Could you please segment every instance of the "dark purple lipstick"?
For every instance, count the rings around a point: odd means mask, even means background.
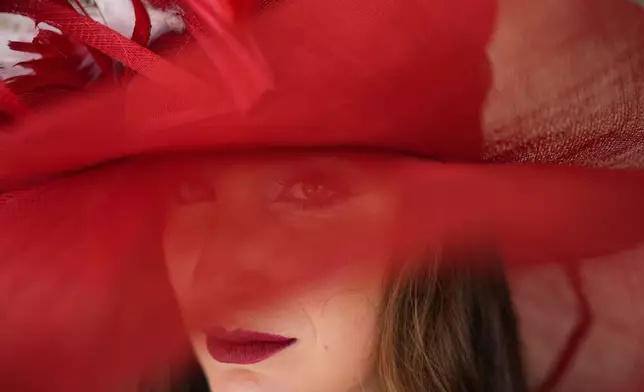
[[[211,356],[220,363],[241,364],[245,365],[258,363],[271,357],[294,344],[297,339],[253,331],[241,330],[228,331],[222,328],[213,328],[205,331],[207,348]]]

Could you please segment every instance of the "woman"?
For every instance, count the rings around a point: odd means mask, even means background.
[[[635,5],[624,2],[588,6],[580,13],[577,2],[562,2],[570,11],[528,1],[516,11],[530,5],[573,28],[565,42],[577,49],[611,47],[611,51],[590,51],[599,75],[615,64],[623,68],[604,91],[561,112],[559,96],[584,96],[567,84],[586,80],[550,72],[534,72],[554,83],[553,96],[534,94],[543,83],[516,83],[514,61],[502,79],[521,93],[496,111],[525,110],[530,116],[498,120],[497,134],[483,135],[480,117],[493,80],[486,49],[495,25],[496,3],[476,0],[458,4],[431,0],[350,0],[264,2],[245,8],[240,2],[150,1],[186,22],[188,34],[156,42],[149,50],[152,28],[144,2],[131,1],[135,21],[131,40],[91,21],[63,1],[3,1],[0,10],[24,14],[59,27],[63,35],[41,32],[34,43],[14,46],[43,56],[29,64],[35,75],[6,81],[0,103],[10,119],[0,138],[0,261],[12,295],[0,297],[9,316],[0,330],[0,380],[5,391],[110,391],[142,367],[147,375],[169,352],[179,358],[173,328],[189,331],[192,347],[213,389],[357,390],[522,390],[523,380],[507,287],[500,277],[487,275],[488,257],[451,257],[444,244],[483,243],[473,249],[496,249],[503,264],[565,262],[620,251],[642,241],[644,182],[639,172],[481,164],[480,160],[515,164],[526,162],[603,164],[630,151],[637,160],[641,128],[625,126],[613,112],[614,106],[640,109],[638,97],[617,102],[627,81],[640,82],[641,25]],[[599,39],[588,26],[602,20],[607,8],[624,19],[600,30]],[[311,157],[276,161],[267,149],[292,148]],[[253,150],[261,159],[224,160],[225,153]],[[382,153],[371,158],[344,160],[341,151]],[[168,321],[177,301],[186,327]],[[159,167],[148,163],[159,156],[183,158]],[[320,164],[311,148],[336,150]],[[579,127],[597,131],[587,138],[571,119],[588,120]],[[571,73],[567,56],[552,56],[565,61],[553,68]],[[538,62],[527,56],[518,64],[539,63],[550,56],[541,54]],[[166,265],[173,291],[163,285]],[[507,34],[501,44],[513,43],[519,35]],[[64,90],[63,100],[45,87]],[[552,128],[553,117],[565,124]],[[208,159],[195,158],[206,149]],[[483,139],[493,144],[483,151]]]
[[[213,391],[371,391],[412,392],[525,391],[519,337],[507,283],[499,266],[484,274],[457,268],[441,267],[440,256],[418,255],[420,261],[391,271],[388,261],[401,255],[393,242],[377,241],[378,245],[366,242],[391,228],[400,202],[390,180],[367,159],[353,159],[331,154],[308,154],[304,157],[247,159],[213,163],[200,185],[184,186],[182,193],[208,195],[212,198],[189,199],[172,213],[166,233],[166,254],[171,280],[188,323],[192,345]],[[222,284],[220,279],[231,279],[205,264],[210,260],[222,259],[257,277],[257,285],[280,276],[271,270],[271,260],[280,259],[285,265],[319,258],[340,258],[342,250],[320,247],[316,242],[328,232],[336,233],[336,245],[345,250],[349,245],[340,243],[345,236],[353,243],[354,257],[364,257],[325,280],[316,282],[259,308],[233,312],[229,319],[217,320],[215,313],[199,323],[191,322],[191,290]],[[371,235],[351,236],[355,228],[370,228]],[[209,220],[208,230],[202,233],[194,228],[202,227]]]
[[[299,362],[283,360],[277,365],[258,363],[252,366],[218,363],[207,351],[202,342],[195,342],[195,348],[201,355],[201,367],[195,363],[191,377],[179,372],[172,388],[162,384],[151,391],[204,392],[212,390],[241,390],[250,391],[273,390],[268,387],[279,376],[286,383],[305,382],[302,391],[320,390],[332,383],[336,390],[425,391],[527,391],[513,311],[506,283],[501,273],[493,273],[488,276],[470,275],[466,273],[442,276],[433,271],[424,275],[416,274],[413,278],[397,279],[383,297],[377,320],[365,334],[376,338],[375,344],[357,348],[364,357],[354,363],[356,351],[347,356],[334,355],[349,348],[343,341],[333,340],[341,348],[325,349],[333,364],[317,368],[314,374],[296,372],[303,366],[325,365],[315,352]],[[326,317],[344,317],[354,321],[355,314],[364,314],[363,303],[349,302],[354,307],[347,307],[346,298],[335,296],[336,305],[343,305],[342,314]],[[366,326],[358,326],[354,323],[346,328],[355,334],[343,337],[350,341],[356,339]],[[323,384],[305,381],[316,375],[322,379]],[[356,372],[356,366],[367,368]],[[261,371],[265,369],[273,370],[268,374]],[[249,334],[248,339],[258,338]]]

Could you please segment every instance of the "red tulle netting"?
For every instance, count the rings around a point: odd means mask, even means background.
[[[36,55],[17,64],[28,71],[5,78],[0,90],[0,301],[0,388],[4,391],[101,391],[172,358],[180,362],[186,345],[166,279],[162,241],[165,219],[178,203],[216,201],[218,190],[203,185],[209,173],[229,166],[241,170],[266,165],[294,168],[311,167],[303,176],[342,177],[353,188],[378,183],[390,196],[388,221],[340,218],[323,224],[303,222],[296,232],[272,234],[302,239],[287,246],[274,245],[267,266],[287,272],[267,280],[244,272],[243,266],[217,259],[217,250],[204,242],[201,257],[218,281],[196,289],[195,304],[221,313],[281,294],[357,259],[370,259],[375,244],[386,244],[401,254],[445,243],[494,245],[507,263],[521,324],[530,384],[539,391],[644,391],[644,247],[644,11],[636,3],[623,0],[471,0],[456,2],[432,0],[292,0],[223,2],[212,0],[131,0],[132,20],[127,33],[95,21],[85,3],[65,0],[2,1],[0,12],[21,15],[48,25],[26,41],[8,43],[12,51]],[[231,224],[229,215],[215,209],[182,235],[186,241],[199,241],[216,231],[238,245],[255,229]],[[236,211],[259,223],[263,217],[255,211]],[[346,173],[359,169],[359,180]]]

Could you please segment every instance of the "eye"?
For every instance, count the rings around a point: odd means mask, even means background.
[[[297,180],[292,182],[280,184],[280,189],[274,201],[278,203],[288,203],[296,206],[300,208],[319,208],[328,207],[341,202],[348,197],[348,192],[346,188],[337,183],[326,180],[319,180]]]
[[[191,204],[207,202],[213,202],[216,198],[215,191],[211,184],[204,181],[192,181],[188,182],[181,184],[177,191],[177,195],[178,201],[182,204]]]

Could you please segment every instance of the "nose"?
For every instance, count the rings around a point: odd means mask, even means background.
[[[269,216],[255,211],[225,208],[214,203],[207,207],[212,210],[200,215],[208,214],[208,223],[200,225],[198,231],[192,234],[193,244],[190,251],[192,267],[185,265],[178,269],[191,270],[183,289],[184,293],[180,295],[183,308],[190,309],[193,317],[211,317],[211,313],[216,310],[218,316],[224,317],[225,313],[232,310],[237,311],[245,307],[259,305],[297,284],[303,261],[296,256],[297,252],[292,252],[292,236],[282,227],[271,220]]]

